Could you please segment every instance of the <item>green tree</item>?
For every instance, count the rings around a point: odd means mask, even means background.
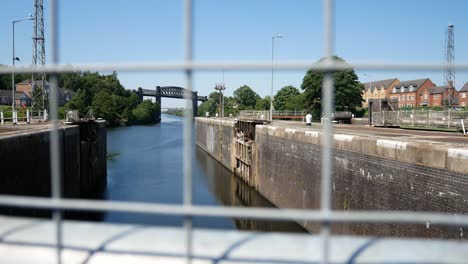
[[[210,116],[214,116],[216,112],[220,111],[219,110],[218,104],[219,106],[219,99],[220,97],[219,92],[213,92],[209,94],[208,99],[208,100],[199,105],[197,115],[200,116],[205,116],[206,112],[209,112]],[[226,102],[227,96],[226,98],[225,96],[225,104]]]
[[[160,106],[158,103],[154,103],[150,100],[145,100],[140,104],[137,107],[131,111],[134,118],[134,122],[137,124],[148,124],[160,122]]]
[[[257,102],[257,100],[261,99],[259,95],[248,86],[247,85],[243,85],[234,91],[234,99],[236,100],[239,109],[254,109]]]
[[[270,108],[270,96],[266,96],[265,98],[258,99],[255,106],[255,110],[269,110]]]
[[[289,101],[289,106],[291,106],[291,102],[290,101],[296,96],[300,94],[299,90],[295,87],[290,85],[284,87],[280,89],[274,97],[273,103],[274,107],[274,109],[280,111],[287,110],[291,110],[298,109],[298,107],[293,106],[292,105],[293,109],[288,109],[286,106]]]
[[[92,107],[94,115],[97,118],[101,118],[106,120],[110,123],[112,123],[117,120],[118,116],[118,114],[116,110],[115,104],[111,94],[107,91],[103,90],[99,92],[93,97],[92,103]]]
[[[355,112],[361,105],[363,101],[362,97],[363,85],[359,82],[358,78],[353,69],[348,70],[342,70],[333,72],[335,100],[335,110],[339,111],[344,110]],[[311,69],[307,71],[307,72],[303,80],[301,87],[304,91],[305,97],[305,106],[311,110],[314,116],[321,116],[321,106],[322,88],[324,72]],[[333,60],[344,63],[344,60],[334,55]],[[324,61],[323,57],[319,62]]]
[[[301,94],[298,94],[293,97],[285,103],[285,110],[306,110],[305,99],[305,94],[303,93],[299,93]]]
[[[65,108],[70,109],[75,109],[79,111],[81,117],[84,117],[88,112],[90,104],[91,106],[92,101],[92,97],[90,93],[85,89],[79,89],[75,95],[73,97],[65,106]]]

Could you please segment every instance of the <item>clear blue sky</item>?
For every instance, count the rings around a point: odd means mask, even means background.
[[[468,0],[336,0],[336,54],[351,62],[373,61],[396,62],[420,62],[443,63],[445,31],[448,24],[455,24],[455,44],[456,62],[465,64],[468,60]],[[183,58],[182,0],[170,0],[79,0],[81,1],[60,1],[60,62],[68,64],[92,62],[128,62],[137,61],[152,62],[177,61]],[[271,35],[279,33],[286,37],[276,42],[275,56],[278,61],[297,60],[318,60],[323,53],[323,6],[321,0],[196,0],[195,4],[195,60],[260,60],[271,61]],[[33,11],[33,0],[2,0],[0,5],[0,64],[11,64],[11,21],[23,18]],[[183,75],[178,73],[131,74],[119,73],[120,80],[127,89],[134,89],[140,86],[151,89],[158,85],[184,85]],[[270,72],[225,72],[225,81],[228,95],[242,84],[249,85],[262,96],[270,94]],[[357,72],[362,82],[397,77],[403,80],[429,77],[438,85],[443,85],[443,72],[365,72]],[[32,23],[28,21],[17,24],[16,32],[16,55],[21,58],[21,65],[30,65],[32,56]],[[222,81],[221,68],[219,71],[194,74],[195,88],[202,96],[211,93],[215,84]],[[275,89],[288,85],[300,86],[305,72],[275,72]],[[456,84],[459,89],[468,79],[467,72],[457,72]],[[163,106],[184,106],[183,100],[163,99]],[[44,0],[46,11],[46,31],[48,27],[48,0]],[[47,41],[47,53],[51,49]]]

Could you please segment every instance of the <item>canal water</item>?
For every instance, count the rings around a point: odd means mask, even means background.
[[[111,157],[108,161],[108,186],[104,196],[107,200],[182,204],[183,166],[183,119],[175,116],[162,115],[162,123],[150,126],[136,126],[107,129],[108,152]],[[219,163],[192,142],[193,186],[193,196],[194,204],[203,205],[248,206],[263,207],[274,207],[267,200],[245,184]],[[251,230],[262,231],[274,231],[305,232],[298,224],[291,222],[256,221],[244,219],[197,217],[193,219],[195,227]],[[181,217],[143,214],[131,214],[108,212],[103,217],[104,221],[111,222],[174,226],[182,226],[182,221]]]

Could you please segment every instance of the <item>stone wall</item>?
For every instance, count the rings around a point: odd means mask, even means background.
[[[454,148],[449,145],[433,143],[403,142],[390,139],[379,139],[361,136],[335,134],[334,139],[332,189],[333,187],[333,210],[393,210],[416,211],[432,211],[452,213],[468,213],[468,148]],[[321,132],[302,129],[293,129],[270,126],[256,126],[256,142],[258,154],[258,191],[280,208],[301,208],[318,209],[320,205]],[[438,226],[429,221],[418,225],[336,225],[333,230],[345,233],[376,235],[442,237],[457,238],[464,235],[462,227],[450,227]],[[310,223],[303,223],[308,230],[317,231],[317,226]]]
[[[106,183],[107,172],[106,143],[106,131],[105,122],[94,122],[60,127],[58,131],[60,146],[60,166],[62,178],[62,195],[68,198],[91,197],[104,190]],[[15,134],[3,135],[0,139],[0,193],[5,194],[38,196],[51,196],[50,163],[50,129],[41,130],[24,130]]]
[[[223,164],[227,168],[232,171],[234,170],[235,166],[234,137],[235,139],[235,121],[216,119],[196,118],[196,144],[198,145],[208,153]]]
[[[444,143],[418,142],[409,142],[399,141],[392,138],[377,138],[344,134],[335,134],[333,140],[334,147],[333,156],[333,210],[387,210],[432,211],[452,213],[468,213],[468,148]],[[320,205],[321,157],[321,131],[303,128],[290,128],[267,125],[257,125],[253,154],[254,169],[251,176],[255,181],[254,186],[262,195],[279,208],[295,208],[318,209]],[[382,235],[455,238],[466,237],[463,227],[448,227],[438,225],[430,221],[416,225],[387,225],[367,224],[333,225],[334,232],[366,235]],[[225,159],[229,156],[226,151],[221,155],[220,149],[229,149],[229,140],[223,137],[223,141],[216,140],[221,132],[234,135],[233,122],[210,119],[197,119],[197,144],[218,160]],[[302,225],[312,232],[318,231],[318,226],[304,221]],[[227,168],[234,172],[234,164]]]

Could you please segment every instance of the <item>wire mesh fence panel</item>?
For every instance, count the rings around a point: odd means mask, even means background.
[[[383,113],[381,112],[374,112],[376,113],[372,113],[372,124],[375,126],[383,126],[384,124]]]
[[[56,161],[60,159],[58,129],[58,103],[54,98],[50,104],[50,119],[53,127],[50,139],[52,198],[37,198],[0,195],[0,204],[23,207],[46,208],[54,210],[54,220],[56,224],[56,234],[57,262],[61,263],[62,234],[61,227],[63,210],[119,211],[133,213],[173,214],[185,217],[186,238],[186,257],[189,262],[191,258],[192,216],[231,217],[243,217],[267,219],[309,220],[322,224],[323,254],[323,263],[328,263],[328,246],[331,222],[421,223],[430,219],[448,224],[465,224],[468,220],[466,215],[450,215],[441,213],[380,211],[362,212],[334,212],[331,206],[332,174],[332,149],[333,127],[329,119],[325,122],[321,140],[322,147],[320,200],[321,204],[319,209],[311,210],[243,208],[236,208],[221,206],[193,206],[192,201],[192,130],[193,121],[191,103],[187,104],[184,126],[184,179],[183,183],[184,203],[180,205],[100,201],[63,199],[60,190],[63,175],[60,172],[60,164]],[[233,62],[192,62],[193,40],[192,32],[193,22],[193,4],[191,0],[185,0],[183,20],[185,27],[184,43],[185,49],[185,60],[173,63],[138,63],[87,65],[60,65],[58,57],[58,0],[52,0],[50,9],[51,25],[51,39],[52,59],[50,64],[42,67],[32,67],[19,68],[18,72],[34,72],[43,71],[49,73],[80,71],[156,72],[184,72],[187,89],[192,89],[192,71],[213,71],[222,68],[228,70],[244,70],[248,71],[269,70],[272,65],[268,62],[249,62],[245,63]],[[309,61],[284,63],[277,66],[276,70],[306,69],[315,68],[326,72],[324,80],[325,93],[322,109],[326,116],[332,116],[334,83],[331,72],[344,69],[375,70],[420,70],[437,71],[441,69],[439,64],[370,63],[366,64],[345,64],[327,59],[320,63],[313,64]],[[386,111],[371,114],[373,126],[400,126],[405,125],[418,126],[457,126],[461,119],[468,119],[468,112],[456,111]],[[325,57],[330,58],[333,53],[334,19],[333,0],[324,0],[324,31]],[[246,110],[239,112],[238,118],[261,120],[271,120],[269,111]],[[305,115],[306,111],[275,111],[272,115],[285,116]],[[51,97],[56,98],[57,79],[51,78]],[[32,112],[32,118],[48,119],[48,112]],[[461,70],[468,70],[468,64],[458,65]],[[7,73],[9,68],[1,66],[0,73]]]
[[[238,115],[238,118],[242,119],[257,120],[270,120],[270,112],[268,111],[264,111],[246,110],[241,110]]]

